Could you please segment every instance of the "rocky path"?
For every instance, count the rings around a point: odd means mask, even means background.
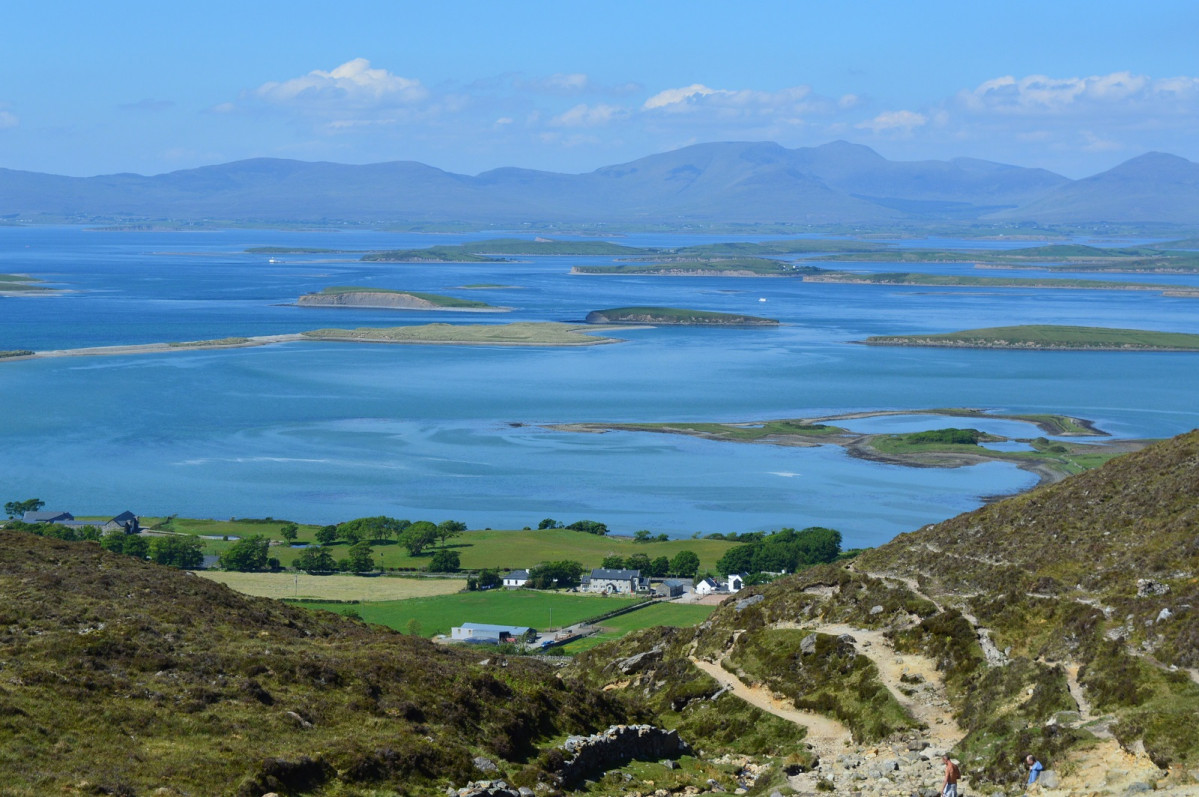
[[[807,630],[832,635],[848,635],[854,638],[856,650],[875,664],[881,681],[897,700],[917,721],[926,726],[928,739],[934,748],[949,749],[959,742],[965,734],[953,718],[943,679],[932,660],[920,655],[897,653],[881,631],[861,629],[842,624],[803,625]]]
[[[769,713],[807,729],[805,741],[820,759],[833,758],[842,753],[853,743],[851,732],[845,726],[833,719],[817,713],[797,709],[785,699],[777,699],[764,687],[747,685],[735,675],[723,669],[720,664],[692,657],[692,663],[742,700]]]

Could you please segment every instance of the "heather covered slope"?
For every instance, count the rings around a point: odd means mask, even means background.
[[[892,572],[919,579],[925,591],[938,595],[981,595],[973,600],[981,614],[992,608],[982,596],[1052,600],[1092,606],[1111,635],[1119,634],[1146,648],[1165,664],[1199,669],[1199,613],[1190,607],[1199,606],[1199,430],[1115,459],[1103,467],[1039,490],[1017,496],[901,537],[860,557],[855,567],[874,572]],[[1019,629],[1012,629],[1012,645],[1021,646]],[[1171,615],[1158,622],[1163,609]]]
[[[91,543],[70,543],[7,531],[0,532],[0,759],[5,794],[92,793],[236,794],[291,793],[437,793],[482,776],[471,761],[481,753],[518,779],[526,760],[536,760],[537,744],[562,734],[591,731],[628,719],[619,702],[595,692],[571,688],[535,662],[460,652],[327,613],[313,613],[268,600],[249,598],[198,577],[106,552]]]
[[[879,746],[952,750],[977,791],[986,783],[1016,788],[1023,778],[1020,762],[1030,750],[1064,776],[1062,793],[1124,793],[1135,770],[1142,787],[1193,794],[1199,761],[1199,660],[1199,622],[1199,431],[1120,457],[1095,470],[898,538],[843,565],[826,565],[737,593],[695,631],[637,635],[583,655],[573,667],[592,684],[625,693],[664,723],[693,728],[714,700],[729,700],[705,674],[715,666],[799,710],[814,711],[847,727],[853,738],[810,750],[819,759],[813,772],[789,776],[789,784],[802,793],[827,780],[838,790],[860,789],[862,772],[844,763],[847,757],[876,755]],[[758,742],[744,752],[777,762],[805,751]],[[902,658],[904,671],[887,673]]]

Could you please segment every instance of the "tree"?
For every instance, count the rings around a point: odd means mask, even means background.
[[[443,548],[434,552],[427,569],[431,572],[450,573],[457,572],[460,568],[460,557],[458,552],[450,549]]]
[[[298,525],[294,523],[288,523],[280,528],[280,535],[289,543],[294,542],[298,535]]]
[[[625,562],[624,558],[616,555],[607,555],[602,561],[601,568],[618,570],[625,568]]]
[[[311,573],[329,573],[337,570],[337,564],[329,551],[322,547],[310,547],[305,549],[295,558],[293,565],[296,569]]]
[[[337,534],[351,545],[364,540],[385,540],[398,535],[411,524],[406,521],[402,521],[386,516],[374,516],[354,519],[337,525]]]
[[[502,584],[502,580],[498,573],[492,569],[485,569],[480,571],[477,578],[477,582],[480,589],[488,589],[500,586]]]
[[[684,578],[694,578],[700,564],[698,556],[692,550],[680,550],[670,562],[670,566],[669,571],[672,575]]]
[[[35,512],[41,509],[45,506],[45,502],[36,498],[33,498],[22,501],[14,501],[8,502],[3,506],[9,518],[15,518],[24,515],[25,512]]]
[[[650,566],[650,561],[648,555],[641,553],[637,553],[626,558],[625,565],[626,569],[641,571],[643,574],[647,572]]]
[[[443,548],[448,539],[458,535],[467,530],[466,524],[455,520],[446,520],[439,524],[438,523],[436,535]]]
[[[406,624],[406,634],[413,636],[420,636],[422,629],[421,623],[415,618],[410,618]]]
[[[577,586],[580,582],[581,576],[584,570],[583,565],[575,561],[566,560],[541,564],[530,569],[528,586],[537,589],[566,588]]]
[[[373,551],[368,541],[363,540],[352,545],[348,550],[347,567],[347,571],[358,573],[368,572],[375,569],[375,563],[373,557]]]
[[[106,532],[100,539],[101,547],[108,551],[125,554],[136,558],[143,559],[147,556],[149,545],[146,539],[137,535],[129,535],[122,530]]]
[[[322,545],[331,545],[337,540],[338,536],[337,526],[333,525],[326,525],[317,531],[315,535],[316,540]]]
[[[655,558],[649,562],[648,576],[660,578],[666,576],[670,571],[670,559],[664,555]]]
[[[591,520],[579,520],[565,527],[570,530],[579,531],[599,535],[606,535],[608,532],[608,527],[603,523]]]
[[[562,528],[563,524],[552,518],[544,518],[538,525],[538,530],[557,529]]]
[[[149,555],[151,560],[161,565],[185,569],[192,569],[199,568],[203,563],[203,541],[193,536],[164,536],[153,538],[149,544]]]
[[[257,572],[267,569],[269,540],[261,535],[254,535],[235,542],[219,556],[221,567],[226,570],[242,572]]]
[[[399,543],[406,548],[411,556],[418,556],[435,541],[437,533],[437,526],[428,521],[417,521],[406,528],[400,535],[398,539]]]
[[[635,532],[634,535],[634,541],[638,543],[646,543],[651,541],[651,531],[643,529]]]

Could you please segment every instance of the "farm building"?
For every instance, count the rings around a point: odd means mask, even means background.
[[[497,643],[529,641],[537,635],[535,629],[527,627],[472,623],[467,623],[451,629],[451,639],[458,641],[481,643]]]
[[[677,579],[666,579],[654,585],[653,589],[655,593],[661,596],[670,598],[682,596],[691,585],[689,580]]]

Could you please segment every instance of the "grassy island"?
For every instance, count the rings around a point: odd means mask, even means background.
[[[746,276],[794,277],[818,271],[809,267],[796,266],[779,260],[754,257],[705,258],[697,257],[673,257],[664,259],[656,259],[651,263],[626,264],[609,266],[576,266],[571,269],[571,274],[586,275],[642,275],[665,276]]]
[[[0,274],[0,294],[7,294],[12,293],[17,294],[50,293],[50,289],[44,287],[41,280],[23,274]]]
[[[664,325],[722,326],[778,326],[778,320],[745,315],[664,307],[647,307],[626,307],[592,311],[585,317],[588,324],[641,324]]]
[[[520,322],[500,325],[465,325],[433,324],[393,328],[323,329],[302,333],[303,338],[313,340],[392,343],[482,345],[525,346],[587,346],[620,342],[616,339],[583,334],[590,329],[584,326],[550,322]]]
[[[1093,327],[1042,325],[1026,325],[968,330],[946,334],[920,335],[874,336],[861,342],[870,345],[1049,350],[1167,351],[1199,351],[1199,335],[1193,334]]]
[[[487,303],[441,295],[377,288],[346,286],[331,286],[317,293],[307,294],[297,300],[298,306],[345,307],[426,310],[457,310],[502,311],[507,309],[492,306]]]
[[[366,253],[360,257],[360,261],[375,262],[379,261],[386,262],[420,263],[441,262],[450,263],[473,262],[496,262],[496,258],[485,257],[473,254],[463,247],[457,246],[436,246],[423,249],[393,250]]]
[[[1059,289],[1108,290],[1176,291],[1180,295],[1186,295],[1195,290],[1189,286],[1163,285],[1150,283],[1062,278],[1024,278],[988,277],[910,272],[885,272],[877,273],[822,270],[815,270],[801,276],[808,282],[910,286]]]

